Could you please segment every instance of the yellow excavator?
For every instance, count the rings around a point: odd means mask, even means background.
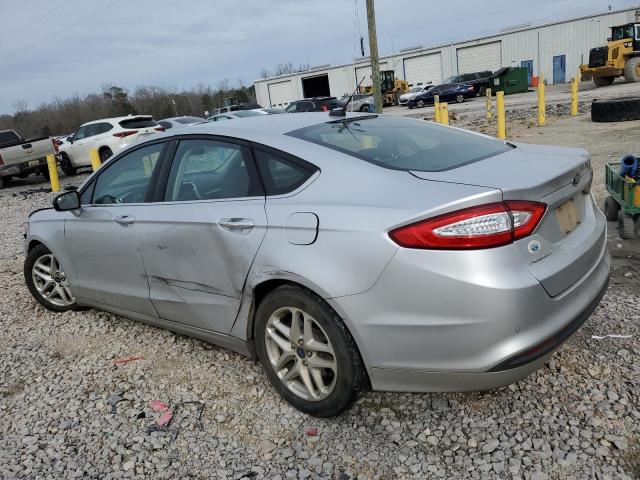
[[[398,105],[399,97],[409,91],[408,83],[404,80],[395,78],[394,70],[385,70],[380,72],[381,78],[381,92],[384,106],[393,105]],[[373,85],[363,86],[358,89],[360,94],[366,94],[373,93]]]
[[[616,77],[623,76],[627,82],[640,82],[640,23],[636,22],[618,26],[611,27],[612,34],[606,46],[594,48],[590,50],[588,65],[580,65],[581,76],[583,80],[593,79],[595,86],[604,86],[611,85]]]

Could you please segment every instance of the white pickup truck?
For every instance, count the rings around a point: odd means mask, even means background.
[[[57,146],[52,138],[44,137],[26,140],[22,137],[12,130],[0,130],[0,188],[5,186],[12,176],[17,176],[22,178],[36,172],[43,175],[47,180],[49,177],[49,172],[47,166],[46,154],[57,154]]]

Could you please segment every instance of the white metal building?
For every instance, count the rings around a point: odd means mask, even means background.
[[[579,65],[588,62],[589,49],[605,44],[610,34],[609,27],[635,21],[638,9],[630,8],[536,26],[520,26],[491,36],[428,48],[420,47],[402,50],[396,54],[380,57],[380,70],[394,70],[397,78],[402,78],[412,85],[424,84],[429,82],[438,83],[455,74],[489,70],[494,71],[502,67],[519,66],[528,67],[531,76],[543,74],[549,83],[566,83],[577,73]],[[352,63],[335,66],[325,65],[302,72],[254,81],[258,103],[264,106],[285,107],[291,101],[307,97],[328,95],[339,97],[354,90],[358,81],[365,77],[363,85],[371,85],[371,68],[369,58],[365,57]]]

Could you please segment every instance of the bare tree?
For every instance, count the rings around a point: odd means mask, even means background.
[[[25,100],[19,99],[14,102],[13,107],[14,109],[16,114],[21,114],[27,112],[28,106],[27,102]]]

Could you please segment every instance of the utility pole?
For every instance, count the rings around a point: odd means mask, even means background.
[[[376,113],[382,113],[383,105],[381,91],[381,80],[378,55],[378,51],[376,29],[375,19],[374,0],[366,0],[367,19],[368,27],[370,53],[370,57],[372,70],[372,82]]]

